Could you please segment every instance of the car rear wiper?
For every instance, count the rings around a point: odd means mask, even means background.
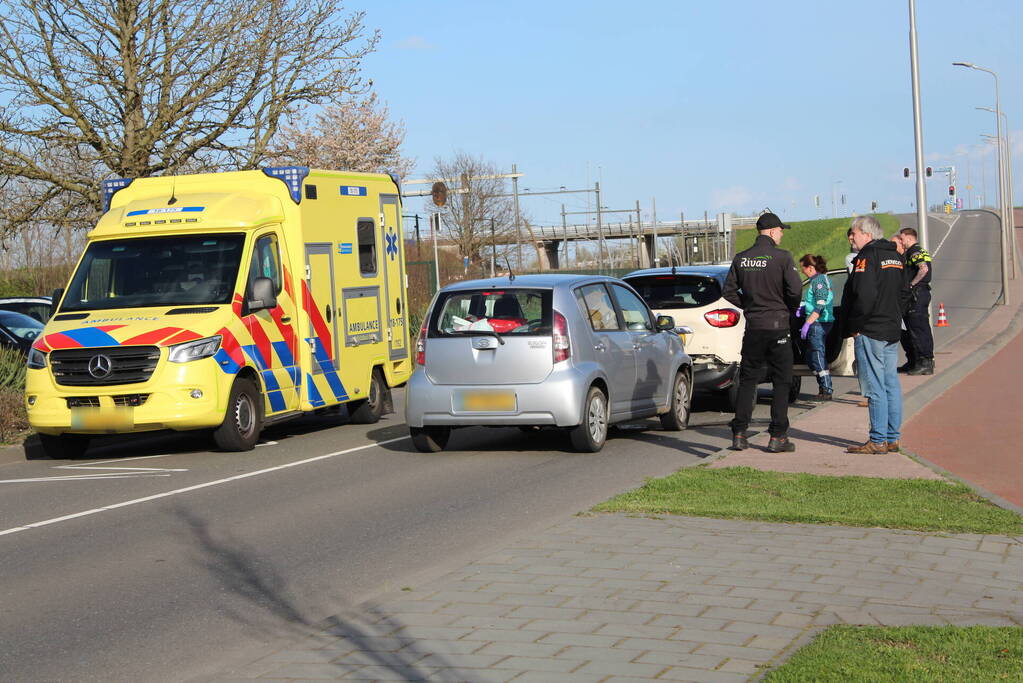
[[[479,335],[495,337],[502,346],[506,343],[501,336],[495,331],[491,330],[473,330],[453,330],[449,332],[449,334],[469,336],[477,336]]]

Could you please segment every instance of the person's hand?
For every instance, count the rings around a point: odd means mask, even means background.
[[[811,322],[805,322],[800,329],[800,337],[802,340],[806,340],[811,326]]]
[[[797,308],[795,311],[795,317],[800,318],[802,317],[804,310],[804,305],[802,302]]]

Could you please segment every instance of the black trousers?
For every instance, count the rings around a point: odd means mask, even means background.
[[[931,294],[929,289],[919,286],[916,291],[916,298],[904,318],[906,329],[902,334],[901,341],[908,362],[915,366],[920,359],[933,359],[933,338],[928,315],[928,311],[931,300]]]
[[[766,371],[770,370],[773,381],[773,394],[769,432],[771,436],[786,436],[789,425],[788,414],[788,398],[792,380],[793,350],[789,330],[765,330],[747,329],[743,337],[739,375],[739,386],[735,416],[730,424],[733,434],[744,433],[748,427],[752,416],[758,385],[764,378]]]

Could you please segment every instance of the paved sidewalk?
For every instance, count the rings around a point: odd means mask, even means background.
[[[820,627],[840,623],[893,625],[916,624],[1023,625],[1023,539],[993,536],[928,534],[919,532],[674,517],[663,519],[602,515],[572,518],[542,534],[496,552],[454,573],[337,617],[320,632],[215,680],[346,680],[549,683],[624,683],[646,681],[740,682],[748,680],[803,643]]]

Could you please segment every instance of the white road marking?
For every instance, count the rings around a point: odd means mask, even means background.
[[[270,440],[272,441],[266,441],[258,443],[257,443],[255,447],[270,446],[278,445],[278,442],[274,441]]]
[[[31,478],[0,480],[0,484],[13,483],[37,483],[77,481],[153,477],[170,477],[172,472],[188,472],[187,468],[158,468],[136,467],[104,467],[98,466],[110,463],[120,463],[133,460],[166,457],[173,454],[164,454],[153,456],[140,456],[136,457],[94,462],[89,464],[55,466],[54,469],[80,470],[99,470],[100,474],[89,474]]]
[[[931,253],[932,257],[936,256],[947,239],[950,235],[954,226],[962,216],[962,214],[957,214],[955,218],[949,223],[947,223],[942,219],[936,216],[930,216],[933,218],[947,225],[948,227],[946,234],[940,242],[937,248]]]
[[[411,437],[405,436],[397,438],[368,444],[336,452],[318,456],[238,475],[118,503],[62,516],[7,529],[0,531],[0,536],[9,535],[70,520],[97,514],[103,512],[136,505],[146,502],[174,496],[261,475],[334,457],[353,453],[375,447],[406,440]]]

